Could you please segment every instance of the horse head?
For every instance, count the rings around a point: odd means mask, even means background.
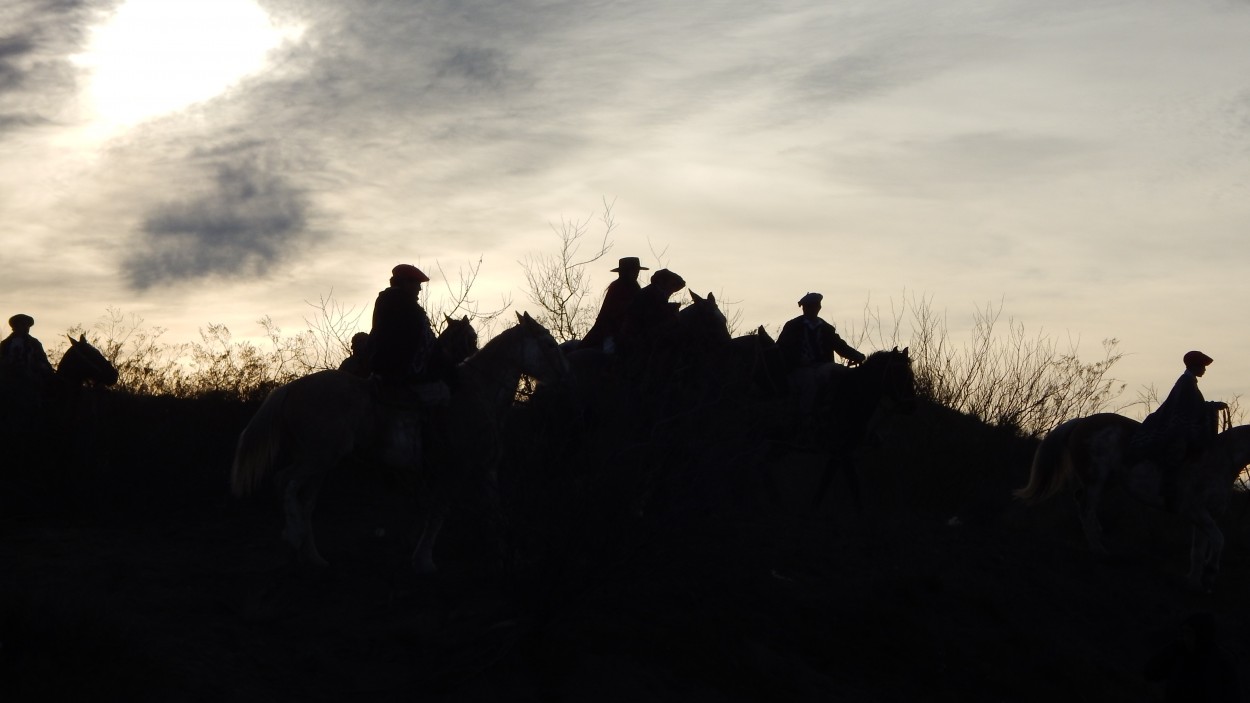
[[[523,344],[520,351],[519,362],[522,372],[542,383],[555,382],[566,377],[568,373],[568,361],[554,338],[546,328],[526,313],[517,313],[518,324],[516,328],[522,332]]]
[[[67,334],[71,346],[63,356],[57,367],[57,376],[65,381],[72,387],[80,387],[87,383],[104,386],[111,386],[118,381],[119,373],[103,354],[86,340],[84,333],[76,340]]]
[[[478,336],[467,315],[457,320],[444,314],[445,322],[443,331],[438,336],[439,345],[451,363],[456,364],[467,358],[478,350]]]
[[[915,379],[908,346],[901,350],[896,346],[891,350],[877,351],[868,356],[860,367],[861,372],[870,374],[877,379],[881,397],[890,400],[898,410],[910,414],[916,407]]]
[[[677,333],[680,342],[683,346],[704,348],[716,346],[729,342],[731,336],[728,327],[728,320],[717,304],[714,294],[710,292],[705,299],[691,290],[692,303],[678,312],[678,326]]]

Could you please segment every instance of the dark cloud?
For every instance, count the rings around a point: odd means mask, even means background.
[[[137,252],[124,261],[123,270],[132,288],[142,290],[158,285],[171,285],[212,277],[241,278],[263,274],[273,265],[288,258],[297,245],[308,239],[307,206],[304,194],[289,183],[285,177],[262,166],[258,159],[252,158],[238,162],[218,165],[211,190],[203,196],[159,206],[144,221]]]
[[[439,79],[459,80],[466,84],[497,88],[504,85],[509,73],[506,56],[496,49],[468,47],[461,47],[451,51],[439,64],[436,73]]]
[[[0,9],[0,95],[0,136],[26,126],[41,125],[53,121],[55,114],[77,89],[75,75],[67,57],[82,48],[87,28],[99,10],[111,7],[115,2],[88,2],[80,0],[7,0]]]
[[[0,38],[0,92],[5,92],[17,89],[24,81],[26,73],[21,67],[21,60],[34,49],[34,42],[28,37],[11,36]]]

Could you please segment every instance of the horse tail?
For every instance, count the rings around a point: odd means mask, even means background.
[[[282,386],[272,391],[240,435],[236,448],[231,475],[231,488],[235,497],[242,497],[254,492],[276,463],[281,444],[281,411],[287,396],[287,386]]]
[[[1035,451],[1028,483],[1025,487],[1013,491],[1013,495],[1029,504],[1033,504],[1052,497],[1065,487],[1073,474],[1073,463],[1069,449],[1074,431],[1080,418],[1065,421],[1047,434]]]

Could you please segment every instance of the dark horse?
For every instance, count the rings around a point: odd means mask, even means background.
[[[730,345],[734,366],[734,375],[743,383],[745,392],[751,398],[764,400],[777,398],[784,395],[787,389],[787,381],[783,360],[775,341],[761,324],[753,333],[736,337],[731,340]]]
[[[623,415],[634,417],[653,414],[661,404],[673,401],[675,396],[684,397],[708,385],[707,380],[723,381],[725,375],[717,373],[711,362],[730,349],[730,338],[726,318],[717,305],[714,294],[703,297],[691,291],[692,303],[678,311],[675,317],[626,349],[611,354],[598,348],[580,348],[570,342],[564,345],[570,368],[570,389],[574,416],[580,420],[619,418]]]
[[[316,548],[311,518],[319,489],[326,475],[352,453],[363,452],[393,469],[415,477],[427,486],[425,523],[413,557],[414,568],[423,573],[434,572],[433,546],[442,524],[450,484],[472,476],[488,476],[500,456],[499,422],[514,400],[522,374],[544,381],[556,381],[565,375],[568,365],[549,332],[527,314],[518,316],[518,324],[496,336],[480,350],[455,367],[451,397],[445,407],[421,411],[398,409],[382,404],[373,381],[335,370],[321,371],[279,387],[269,395],[239,438],[231,478],[235,495],[247,495],[267,480],[275,480],[287,521],[283,535],[301,561],[320,566],[327,564]],[[424,452],[417,430],[423,422],[434,421],[441,432],[428,432],[435,453]],[[394,431],[406,424],[406,431]]]
[[[53,441],[64,443],[65,433],[76,425],[89,431],[95,411],[94,397],[85,395],[84,388],[111,386],[118,381],[118,371],[98,349],[91,345],[83,334],[77,339],[67,335],[70,346],[59,361],[53,374],[45,378],[33,378],[26,374],[9,371],[0,374],[0,432],[19,441],[5,441],[4,445],[11,448],[28,447],[33,451]],[[73,435],[80,440],[81,431]]]
[[[77,399],[85,386],[111,386],[118,381],[118,371],[98,349],[91,345],[83,334],[77,339],[67,335],[70,346],[59,361],[53,374],[45,378],[32,377],[28,374],[9,371],[0,374],[0,390],[12,400],[6,404],[10,411],[25,415],[29,420],[31,413],[39,409],[56,407]]]
[[[1131,440],[1141,423],[1114,413],[1100,413],[1067,420],[1046,435],[1035,452],[1028,484],[1014,494],[1031,505],[1068,490],[1077,498],[1080,509],[1078,514],[1089,546],[1095,552],[1106,553],[1098,512],[1101,496],[1109,487],[1119,486],[1140,503],[1162,510],[1167,510],[1160,496],[1161,468],[1153,458],[1137,456],[1131,449]],[[1199,456],[1188,461],[1182,473],[1181,498],[1173,512],[1192,527],[1189,581],[1194,588],[1209,591],[1215,586],[1225,539],[1215,519],[1225,511],[1236,480],[1250,460],[1250,426],[1243,425],[1223,431]]]
[[[881,425],[894,413],[911,414],[916,406],[915,380],[908,348],[896,348],[874,352],[860,365],[853,367],[838,366],[831,380],[826,399],[818,410],[818,442],[830,453],[813,500],[813,507],[819,506],[829,489],[835,474],[842,471],[847,477],[856,504],[861,502],[859,480],[854,467],[854,452],[874,440]]]
[[[721,365],[730,348],[731,340],[726,317],[719,308],[713,292],[703,297],[690,290],[692,302],[678,312],[674,320],[657,331],[649,346],[638,352],[646,356],[635,360],[634,373],[642,393],[653,397],[693,391],[704,394],[708,389],[722,385],[723,377]]]
[[[444,314],[445,323],[443,330],[438,336],[438,345],[448,361],[453,364],[458,364],[466,359],[478,350],[478,336],[467,315],[457,320]]]

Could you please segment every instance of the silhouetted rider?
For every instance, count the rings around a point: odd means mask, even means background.
[[[620,330],[620,343],[625,353],[630,354],[640,351],[649,350],[663,330],[668,326],[676,322],[680,304],[669,300],[672,295],[685,287],[686,283],[681,276],[667,269],[661,269],[652,274],[649,284],[641,289],[630,305]]]
[[[618,267],[611,270],[618,273],[618,278],[609,284],[595,322],[581,342],[578,348],[591,348],[615,351],[616,341],[631,305],[641,290],[638,278],[640,271],[650,269],[641,265],[638,257],[622,257],[618,263]]]
[[[1161,494],[1167,509],[1173,511],[1178,508],[1182,470],[1185,464],[1199,455],[1212,443],[1218,431],[1217,412],[1228,407],[1224,402],[1206,401],[1198,387],[1198,379],[1203,376],[1214,359],[1199,351],[1190,351],[1183,356],[1185,370],[1177,380],[1167,397],[1154,412],[1146,417],[1131,440],[1131,448],[1142,458],[1154,459],[1161,471]]]
[[[367,377],[371,374],[368,367],[369,359],[369,334],[364,332],[358,332],[351,337],[351,354],[340,363],[339,369],[360,377]]]
[[[0,342],[0,368],[6,376],[38,380],[51,376],[54,372],[41,342],[30,334],[30,329],[34,324],[34,318],[25,314],[17,314],[8,319],[8,323],[12,331],[10,335]]]
[[[835,354],[842,356],[852,364],[862,363],[866,357],[843,340],[838,334],[835,327],[819,317],[822,306],[823,294],[808,292],[797,302],[804,313],[786,322],[777,339],[777,346],[788,375],[798,422],[807,419],[813,410],[818,392],[828,384],[836,364]]]
[[[389,287],[378,294],[374,307],[371,330],[369,334],[369,369],[388,384],[409,385],[428,380],[427,366],[435,341],[435,336],[426,312],[418,302],[422,284],[430,279],[414,265],[400,264],[393,268]]]

